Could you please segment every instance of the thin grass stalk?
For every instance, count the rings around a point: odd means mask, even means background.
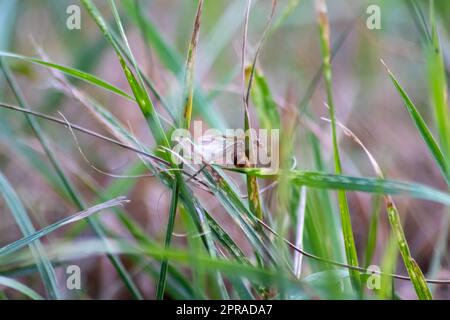
[[[173,184],[171,202],[170,206],[169,217],[165,239],[165,247],[166,249],[170,247],[174,227],[178,201],[179,187],[178,181],[174,179]],[[160,273],[159,279],[157,287],[156,299],[163,300],[166,283],[166,277],[168,266],[168,260],[164,259],[161,264]]]
[[[368,272],[366,269],[352,266],[329,260],[319,257],[304,251],[288,241],[287,239],[284,239],[285,242],[294,249],[299,252],[306,256],[314,259],[320,261],[337,266],[343,267],[354,270],[367,273]],[[426,279],[426,282],[430,283],[441,284],[449,284],[450,280],[446,280]],[[406,280],[412,280],[408,277],[394,274],[388,274],[380,273],[380,274],[399,279]],[[257,222],[264,226],[268,230],[273,234],[278,236],[278,234],[266,224],[264,222],[257,220]],[[383,191],[383,188],[379,188],[375,187],[374,191]],[[357,184],[362,185],[367,183],[367,181],[363,182],[362,181]],[[448,203],[450,206],[450,198]],[[348,177],[344,179],[348,180]],[[322,178],[319,180],[323,180]],[[304,183],[304,181],[301,182]],[[263,177],[265,176],[260,176]],[[224,231],[219,231],[222,232]]]
[[[379,220],[380,215],[381,211],[381,206],[382,200],[379,195],[375,195],[372,199],[372,208],[371,212],[366,245],[365,254],[364,265],[366,268],[371,265],[371,262],[375,253],[376,246],[377,242],[377,236]]]
[[[411,279],[411,281],[415,289],[417,295],[420,300],[432,300],[432,295],[426,283],[425,277],[416,262],[412,257],[406,237],[403,229],[399,212],[391,196],[388,195],[383,198],[385,198],[386,208],[392,231],[397,242],[397,245],[403,259],[404,264]],[[379,165],[373,156],[359,138],[350,130],[342,124],[338,122],[338,125],[343,129],[344,133],[360,146],[364,151],[368,157],[373,168],[376,174],[380,179],[384,179],[383,173]]]
[[[339,190],[358,191],[379,194],[404,195],[419,199],[423,199],[450,206],[450,195],[439,190],[423,185],[416,183],[410,183],[384,179],[374,178],[366,178],[332,174],[321,172],[297,170],[282,171],[276,174],[255,168],[222,168],[227,170],[256,176],[261,178],[270,179],[277,179],[280,175],[285,174],[290,178],[293,183],[304,185],[309,187],[330,190]],[[133,151],[169,167],[170,163],[150,153],[122,143],[118,141],[102,135],[96,132],[71,123],[71,128],[102,140]],[[0,103],[0,108],[3,108],[20,112],[27,113],[33,116],[38,117],[63,125],[67,125],[66,121],[33,111],[3,103]],[[235,200],[241,199],[225,181],[219,180],[220,186],[225,188],[225,192],[231,194]],[[183,172],[188,178],[195,179],[194,175],[186,172]],[[242,211],[246,211],[239,200],[238,202]]]
[[[245,137],[245,155],[246,159],[254,159],[250,155],[254,153],[251,131],[251,124],[249,108],[249,91],[251,90],[252,82],[251,76],[247,80],[245,62],[248,27],[249,17],[251,5],[251,0],[247,0],[247,4],[244,25],[242,49],[241,55],[242,59],[241,63],[242,65],[242,77],[244,113],[244,131],[246,132]],[[247,184],[247,189],[249,206],[252,213],[261,220],[263,217],[263,212],[259,195],[259,189],[258,182],[256,177],[246,176]]]
[[[144,81],[140,74],[138,65],[133,55],[129,44],[114,0],[110,0],[110,4],[123,41],[138,77],[139,81],[139,86],[142,91],[140,95],[145,97],[146,103],[150,105],[152,104],[151,100],[146,93]],[[167,227],[165,242],[166,248],[170,247],[171,238],[173,231],[177,208],[179,187],[178,179],[173,180],[171,208],[169,214],[169,221]],[[168,261],[164,259],[161,264],[160,275],[157,287],[156,299],[163,299],[164,295],[168,265]],[[121,58],[123,69],[130,72],[131,72]],[[164,136],[162,127],[159,125],[160,129],[156,131],[161,133],[161,135]],[[149,123],[152,127],[159,124],[153,121],[153,126]],[[165,138],[164,141],[167,147],[168,142]],[[129,80],[133,77],[127,76]],[[148,112],[150,113],[151,109],[149,108]],[[132,92],[136,94],[136,90]],[[157,119],[157,115],[153,118]]]
[[[300,192],[300,202],[299,207],[297,211],[298,215],[297,216],[296,237],[295,244],[297,248],[303,249],[303,243],[304,223],[306,208],[307,192],[307,188],[304,186],[302,186]],[[300,279],[302,268],[302,260],[303,256],[296,250],[294,257],[294,273],[296,277]]]
[[[35,231],[34,227],[19,197],[3,173],[0,170],[0,193],[4,199],[5,204],[9,209],[17,225],[24,236],[28,236],[34,233]],[[51,262],[41,242],[38,242],[30,244],[30,250],[41,277],[45,289],[50,299],[61,299],[62,297],[59,290],[55,271]]]
[[[39,141],[57,174],[68,194],[71,200],[78,210],[83,210],[87,207],[84,202],[69,179],[66,175],[59,161],[50,146],[36,119],[29,114],[25,114],[26,119]],[[138,299],[142,299],[142,296],[137,287],[132,280],[130,276],[118,257],[112,254],[107,254],[110,261],[116,270],[118,274],[134,298]],[[27,109],[28,105],[25,100],[25,98],[7,64],[1,58],[0,60],[1,68],[17,100],[23,109]],[[103,231],[98,221],[88,217],[87,221],[99,238],[103,240],[105,246],[107,247],[107,242]]]
[[[140,81],[136,80],[132,70],[128,66],[120,50],[102,16],[97,8],[91,0],[82,0],[83,4],[106,38],[111,44],[115,50],[125,75],[140,108],[144,116],[147,120],[149,128],[158,146],[170,149],[170,144],[161,124],[159,117],[140,77]],[[209,253],[212,256],[216,256],[216,251],[213,240],[210,233],[209,227],[202,211],[198,209],[197,200],[192,198],[191,192],[185,183],[180,172],[174,170],[174,175],[179,183],[180,196],[182,194],[183,202],[202,236],[202,240]],[[172,169],[177,167],[172,163],[170,154],[167,152],[163,152],[162,157],[171,164]],[[223,281],[219,275],[218,282],[223,294],[226,293]],[[116,21],[120,22],[120,18],[115,10],[116,16]],[[114,5],[114,1],[110,1],[111,5]],[[125,38],[124,31],[121,36]]]
[[[332,80],[331,55],[330,42],[330,29],[328,18],[326,0],[315,0],[316,10],[317,11],[321,46],[323,59],[323,72],[331,121],[332,139],[335,171],[338,175],[342,173],[342,169],[337,138],[335,114],[335,109],[333,97]],[[358,266],[358,258],[353,233],[349,208],[345,192],[343,191],[338,191],[338,200],[342,223],[342,229],[347,260],[350,265]],[[359,274],[355,272],[351,272],[351,278],[354,289],[359,291],[360,285]]]

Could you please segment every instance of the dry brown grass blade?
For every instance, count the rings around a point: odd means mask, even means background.
[[[201,21],[201,17],[204,1],[200,0],[198,6],[196,15],[194,25],[191,41],[189,45],[187,59],[186,63],[184,97],[184,110],[183,114],[184,126],[182,127],[189,129],[191,121],[192,115],[193,104],[194,88],[194,83],[195,61],[197,46],[199,38],[199,34]]]

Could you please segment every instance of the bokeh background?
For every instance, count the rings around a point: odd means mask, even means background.
[[[432,119],[423,48],[424,38],[407,0],[382,1],[336,0],[328,2],[331,27],[331,39],[336,52],[333,62],[334,89],[337,118],[355,133],[372,153],[388,178],[422,183],[446,191],[446,184],[390,81],[380,59],[389,65],[429,123]],[[312,82],[321,65],[321,55],[313,2],[309,0],[279,0],[272,28],[262,48],[258,66],[267,79],[281,114],[292,107],[302,111],[302,117],[296,131],[296,155],[300,169],[312,168],[308,137],[311,132],[317,136],[328,164],[332,158],[329,124],[320,118],[329,116],[324,103],[326,97],[322,81],[311,87]],[[0,50],[36,57],[41,49],[52,61],[90,72],[129,92],[129,88],[113,51],[81,4],[81,30],[66,29],[67,6],[78,2],[70,0],[51,0],[29,1],[0,0]],[[209,114],[219,127],[240,128],[243,122],[241,86],[241,45],[246,2],[242,0],[214,0],[205,2],[196,65],[196,81],[206,100]],[[20,196],[36,226],[45,226],[77,210],[50,187],[46,180],[21,156],[20,147],[29,148],[42,157],[42,170],[49,170],[49,165],[22,114],[0,109],[0,168]],[[55,116],[59,110],[72,122],[103,133],[105,129],[76,100],[60,91],[48,70],[16,59],[7,59],[31,108]],[[438,240],[447,229],[444,223],[445,207],[429,202],[400,197],[396,199],[413,255],[425,272],[430,271],[431,261]],[[140,0],[142,11],[183,65],[191,35],[197,2],[185,0]],[[129,179],[130,187],[127,195],[132,202],[125,208],[156,241],[163,243],[171,193],[155,178],[146,178]],[[106,188],[118,179],[95,171],[80,153],[70,132],[62,126],[39,120],[65,169],[86,199],[94,201],[96,196],[85,184],[90,183],[98,188]],[[178,108],[182,85],[178,78],[146,41],[127,12],[126,1],[117,1],[131,47],[140,65],[172,107]],[[78,260],[86,277],[79,298],[130,298],[106,257],[97,256]],[[139,108],[130,102],[95,87],[75,81],[77,86],[92,96],[120,119],[142,143],[151,146],[153,142]],[[96,139],[78,134],[79,143],[92,164],[112,174],[125,174],[127,168],[138,160],[134,154]],[[372,197],[361,193],[349,193],[351,215],[358,249],[362,251],[367,237]],[[346,174],[358,176],[375,176],[364,152],[348,138],[340,134],[343,169]],[[271,0],[253,1],[249,22],[248,56],[252,57],[267,21],[271,6]],[[436,13],[445,63],[449,64],[450,1],[437,0]],[[4,245],[18,238],[20,233],[5,204],[0,199],[0,244]],[[155,295],[155,283],[144,271],[146,263],[134,263],[124,260],[135,280],[149,299]],[[248,245],[214,198],[202,195],[210,211],[248,251]],[[53,243],[73,237],[89,237],[93,233],[82,225],[78,228],[64,229],[47,237],[43,243]],[[379,231],[375,262],[379,263],[387,242],[389,225],[383,211]],[[382,26],[380,30],[368,30],[366,8],[371,4],[380,5]],[[103,213],[101,220],[114,232],[126,238],[128,234],[113,215]],[[17,104],[4,79],[0,77],[0,101]],[[450,278],[447,244],[445,258],[434,276],[440,278]],[[17,278],[39,289],[39,278],[25,270]],[[401,297],[414,298],[411,284],[399,281],[397,289]],[[95,1],[103,13],[112,24],[113,18],[106,1]],[[437,298],[450,298],[450,293],[444,285],[436,289]],[[183,245],[184,237],[174,237],[175,244]],[[397,272],[406,273],[399,258]],[[428,1],[418,1],[426,13]],[[64,278],[64,270],[58,270],[60,277]]]

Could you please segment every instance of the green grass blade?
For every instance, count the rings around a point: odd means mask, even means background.
[[[137,81],[131,69],[128,67],[119,47],[117,45],[102,16],[95,5],[91,0],[82,0],[83,4],[98,26],[108,41],[113,47],[117,54],[123,70],[129,84],[145,118],[147,119],[148,125],[157,144],[166,148],[170,148],[169,142],[161,124],[159,117],[147,92],[144,86]],[[216,250],[208,226],[201,210],[198,209],[197,201],[193,198],[189,189],[186,185],[180,173],[176,170],[174,174],[180,185],[180,195],[182,196],[183,202],[195,223],[199,231],[202,235],[203,242],[208,251],[212,256],[216,256]],[[170,161],[170,155],[166,152],[162,154],[165,159]],[[225,288],[219,276],[218,282],[222,283],[221,287]],[[120,19],[116,16],[116,20]]]
[[[130,68],[126,64],[124,60],[120,56],[120,61],[124,70],[126,77],[135,96],[139,106],[143,114],[146,119],[151,130],[155,138],[156,143],[163,146],[168,147],[170,142],[168,141],[158,116],[150,99],[145,89],[139,84]]]
[[[434,120],[437,130],[441,147],[447,163],[447,170],[450,171],[450,114],[448,102],[448,92],[446,68],[440,43],[434,11],[434,1],[430,1],[431,40],[427,44],[426,49],[426,53],[428,72],[428,81],[430,94],[433,107]],[[434,252],[429,269],[429,275],[433,277],[441,266],[441,262],[447,249],[447,241],[450,230],[450,214],[443,219],[438,239],[437,239]]]
[[[433,298],[427,283],[426,284],[425,278],[421,270],[414,259],[411,258],[410,264],[411,264],[409,273],[413,284],[419,299],[422,300],[432,300]]]
[[[320,40],[323,58],[323,73],[326,89],[331,122],[333,151],[335,172],[338,174],[342,174],[342,169],[337,138],[336,128],[335,109],[333,96],[332,81],[331,55],[330,40],[330,28],[328,19],[327,6],[325,0],[315,0],[318,17]],[[338,191],[338,199],[341,216],[342,230],[346,255],[348,263],[354,266],[358,266],[358,258],[353,233],[349,208],[345,192],[343,191]],[[358,291],[360,287],[359,274],[353,271],[350,272],[354,289]]]
[[[265,77],[262,72],[256,69],[254,74],[254,78],[251,90],[252,101],[257,112],[258,118],[261,128],[270,129],[280,129],[280,116],[277,109],[277,106],[272,95],[269,85]]]
[[[146,90],[138,81],[135,77],[132,71],[128,66],[122,54],[106,24],[102,16],[92,1],[88,0],[82,0],[82,2],[108,41],[114,48],[118,56],[120,63],[138,104],[144,116],[147,120],[153,135],[158,145],[169,147],[169,143],[165,134],[159,118],[152,102]]]
[[[32,235],[35,231],[31,221],[20,199],[4,175],[0,171],[0,191],[16,222],[24,235],[25,236]],[[40,242],[37,242],[30,244],[30,248],[36,261],[40,273],[45,287],[49,295],[53,299],[58,299],[60,296],[55,271]]]
[[[275,257],[276,255],[272,247],[268,246],[267,243],[271,243],[269,239],[266,244],[261,238],[265,234],[258,233],[258,224],[249,208],[245,206],[240,197],[233,189],[226,179],[220,176],[217,170],[210,168],[213,172],[204,172],[206,178],[213,186],[212,190],[226,210],[243,231],[247,238],[252,244],[256,252],[258,252],[259,256],[264,257],[273,263],[277,261]],[[212,176],[216,176],[216,179]]]
[[[410,115],[422,138],[425,142],[430,151],[434,158],[446,181],[450,186],[450,167],[433,135],[420,114],[414,104],[400,84],[391,71],[385,65],[390,78],[396,88],[402,99]]]
[[[171,202],[169,216],[166,233],[165,242],[165,247],[169,249],[170,245],[174,227],[178,201],[179,188],[178,181],[174,180],[173,184]],[[166,283],[166,277],[168,265],[168,260],[164,259],[161,264],[160,276],[158,281],[156,297],[158,300],[162,300],[164,296],[164,292]]]
[[[72,77],[79,79],[116,94],[132,101],[135,101],[132,97],[120,89],[105,81],[93,75],[86,72],[69,67],[57,64],[52,62],[46,61],[40,59],[12,53],[0,51],[0,57],[13,58],[33,63],[53,69],[57,70],[66,74]]]
[[[26,119],[43,148],[50,162],[62,184],[65,190],[68,194],[72,203],[80,210],[84,210],[85,206],[82,198],[78,194],[78,192],[64,172],[64,171],[56,156],[48,143],[47,139],[41,129],[39,125],[35,119],[26,114]],[[140,299],[141,296],[136,286],[132,281],[129,275],[119,259],[113,255],[108,255],[108,257],[126,286],[128,288],[135,298]],[[0,64],[3,72],[15,96],[22,108],[27,109],[27,105],[25,98],[18,85],[7,64],[0,58]],[[88,222],[97,235],[104,240],[104,245],[107,246],[107,242],[99,223],[94,219],[88,218]]]
[[[445,62],[444,64],[443,54],[438,35],[433,6],[433,1],[430,1],[431,31],[431,43],[428,44],[427,49],[428,80],[430,93],[433,106],[435,123],[437,127],[442,150],[447,159],[447,170],[450,170],[450,113],[448,103],[448,95]]]
[[[420,199],[432,201],[450,206],[450,195],[444,192],[421,184],[402,182],[393,180],[376,178],[357,177],[351,176],[309,171],[295,170],[291,170],[286,173],[281,173],[275,174],[272,172],[268,172],[262,169],[252,168],[236,168],[228,170],[256,176],[261,178],[272,179],[276,178],[280,175],[284,174],[297,184],[315,188],[333,190],[358,191],[363,192],[379,194],[402,195]]]
[[[124,1],[123,3],[125,8],[129,13],[132,19],[138,27],[147,43],[150,48],[154,50],[156,54],[166,68],[172,72],[176,78],[182,80],[184,62],[182,55],[169,45],[155,25],[143,15],[144,9],[139,1]],[[211,102],[206,98],[198,87],[194,87],[195,94],[193,98],[193,112],[201,113],[203,117],[213,128],[224,129],[228,127],[222,118],[217,116],[217,114],[211,107]],[[226,37],[224,37],[224,29],[217,25],[213,33],[220,33],[220,39],[226,42]],[[239,7],[237,2],[230,10],[235,13]],[[227,28],[226,32],[232,32],[231,28]],[[211,55],[211,50],[204,50]],[[218,37],[210,37],[213,40]]]
[[[118,206],[122,205],[128,202],[124,197],[117,197],[119,198],[112,199],[108,201],[94,206],[90,208],[67,217],[36,232],[31,233],[24,237],[12,243],[0,248],[0,257],[5,255],[10,254],[26,246],[36,242],[39,239],[64,226],[81,220],[86,218],[99,211]]]
[[[0,285],[3,286],[13,289],[17,291],[34,300],[43,300],[43,297],[30,288],[15,280],[7,277],[1,276],[0,277]]]
[[[307,211],[312,213],[305,216],[306,231],[310,236],[314,236],[318,240],[314,241],[310,241],[310,248],[315,252],[321,256],[340,261],[344,261],[345,257],[345,251],[341,235],[340,216],[332,204],[330,193],[323,189],[321,190],[310,190],[309,195],[314,199],[307,201]],[[320,147],[320,143],[316,136],[310,133],[308,141],[311,145],[315,170],[321,172],[326,171],[322,151]],[[320,241],[324,234],[327,235],[328,241]],[[320,268],[315,271],[323,271],[323,265],[316,265]],[[329,243],[332,245],[325,245]]]
[[[377,241],[377,236],[379,220],[381,211],[381,207],[382,199],[380,196],[376,195],[372,198],[372,208],[371,212],[369,225],[367,238],[365,252],[364,267],[366,268],[371,265],[372,260],[375,252]]]
[[[169,46],[161,36],[161,34],[154,24],[153,24],[142,14],[146,11],[142,6],[142,0],[134,1],[126,0],[122,2],[129,15],[134,21],[135,21],[147,43],[151,45],[151,47],[155,52],[165,67],[175,74],[179,74],[182,70],[183,66],[182,61],[182,56],[173,48]]]
[[[394,203],[388,197],[387,207],[387,211],[393,232],[396,238],[398,247],[403,259],[404,263],[412,282],[417,294],[418,298],[422,300],[428,300],[432,299],[431,293],[426,283],[425,278],[422,272],[415,261],[411,256],[410,250],[400,221],[400,216],[396,207]]]

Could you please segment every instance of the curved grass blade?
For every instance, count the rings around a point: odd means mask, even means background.
[[[190,266],[195,262],[203,266],[208,273],[214,274],[219,271],[231,277],[239,277],[250,281],[257,284],[263,284],[268,286],[277,284],[280,280],[289,281],[296,286],[301,287],[300,281],[288,274],[278,274],[272,269],[268,269],[242,264],[239,262],[210,256],[203,254],[196,254],[195,258],[189,250],[167,249],[161,246],[148,247],[144,245],[130,243],[128,242],[110,240],[115,254],[125,254],[151,257],[160,261],[164,259],[168,259],[177,263],[177,265]],[[69,261],[86,257],[104,254],[105,250],[100,244],[99,240],[85,240],[79,243],[70,242],[50,245],[47,249],[52,257],[56,256],[63,261]],[[19,260],[26,262],[30,257],[24,256]]]
[[[18,196],[4,175],[0,171],[0,191],[16,222],[24,235],[25,236],[29,236],[33,234],[35,230],[29,217]],[[40,242],[30,244],[30,248],[36,261],[40,273],[45,287],[49,295],[53,299],[58,299],[60,296],[55,271]]]
[[[104,19],[97,8],[91,0],[82,0],[83,4],[98,26],[108,41],[113,47],[117,54],[123,70],[138,104],[148,123],[149,127],[156,142],[160,146],[170,148],[170,144],[161,124],[159,117],[149,96],[145,88],[141,77],[138,74],[140,82],[137,81],[132,71],[128,66],[122,54],[106,24]],[[183,202],[186,207],[199,231],[202,235],[202,240],[209,253],[213,256],[217,254],[209,229],[202,211],[198,209],[197,201],[192,195],[189,189],[185,183],[180,172],[176,171],[174,173],[175,177],[178,181]],[[170,153],[164,152],[162,156],[166,159],[170,159]],[[116,21],[121,21],[116,11],[114,12]],[[224,284],[219,275],[218,282]],[[124,31],[121,36],[125,38]],[[114,1],[109,2],[114,6]],[[172,163],[169,164],[174,167]]]
[[[252,213],[249,208],[246,207],[240,198],[225,178],[223,178],[215,168],[209,166],[208,170],[204,170],[203,172],[207,180],[212,186],[212,190],[227,211],[236,223],[237,223],[260,256],[265,258],[274,264],[276,264],[276,254],[271,246],[267,246],[272,242],[265,235],[257,232],[258,228],[256,217]]]
[[[70,76],[84,81],[99,87],[123,97],[131,101],[135,101],[132,97],[120,89],[105,81],[91,74],[69,67],[46,61],[40,59],[17,54],[6,52],[0,51],[0,56],[9,58],[13,58],[22,60],[30,62],[60,71]]]
[[[78,192],[64,172],[63,168],[49,144],[37,121],[27,113],[26,115],[26,119],[43,148],[50,162],[62,184],[65,190],[68,194],[72,203],[80,210],[82,210],[86,207],[81,196],[78,195]],[[119,259],[113,255],[108,255],[109,259],[119,275],[135,298],[140,299],[141,295],[135,284],[132,281],[127,271]],[[15,96],[22,108],[27,109],[27,105],[25,98],[7,64],[0,57],[0,62],[2,70]],[[100,238],[104,239],[104,233],[97,221],[88,217],[88,223]],[[107,246],[106,240],[103,245]]]
[[[30,233],[30,234],[20,239],[1,248],[0,249],[0,257],[9,254],[35,242],[35,241],[64,226],[81,220],[86,218],[99,211],[118,206],[122,205],[129,202],[125,197],[118,197],[108,201],[94,206],[90,208],[67,217],[55,223],[43,228],[37,232]]]
[[[169,264],[168,267],[168,274],[166,286],[166,292],[172,297],[185,299],[192,298],[194,290],[191,284],[174,266]],[[135,220],[120,207],[115,207],[113,209],[124,226],[135,239],[135,240],[143,245],[151,247],[156,245],[156,242],[150,238]],[[118,179],[108,186],[106,190],[100,192],[100,186],[94,185],[88,185],[91,189],[98,197],[100,201],[105,201],[108,199],[114,198],[122,194],[127,194],[135,184],[134,180],[122,179]],[[126,172],[131,175],[136,175],[145,172],[147,168],[143,163],[139,162],[132,165]],[[144,270],[152,276],[155,280],[159,278],[160,268],[159,266],[150,265]],[[131,256],[132,261],[138,261],[142,260],[138,257]]]
[[[7,277],[1,276],[0,277],[0,285],[3,286],[13,289],[17,291],[34,300],[43,300],[44,298],[33,290],[27,286],[13,279]]]
[[[136,24],[143,35],[143,37],[155,52],[166,68],[176,75],[180,73],[183,67],[181,55],[173,48],[169,46],[162,37],[160,32],[157,30],[156,26],[149,21],[143,14],[145,11],[140,0],[136,1],[124,0],[123,5],[131,18]]]
[[[142,112],[148,123],[154,137],[158,145],[169,147],[169,143],[165,134],[158,115],[157,114],[153,104],[145,88],[141,84],[143,79],[138,75],[140,83],[135,77],[132,71],[128,66],[122,54],[120,49],[115,41],[104,20],[97,8],[91,0],[82,0],[82,2],[108,41],[113,47],[118,57],[120,63],[138,104]],[[135,61],[136,60],[132,59],[134,65]],[[111,2],[113,6],[115,2]],[[119,19],[116,16],[116,21]]]
[[[139,29],[148,45],[154,51],[165,67],[173,73],[176,78],[182,81],[183,69],[183,58],[181,54],[168,44],[156,27],[152,22],[143,15],[145,11],[140,1],[123,1],[123,5],[131,18],[135,23]],[[210,101],[205,97],[200,88],[194,86],[195,94],[193,98],[193,112],[199,112],[202,116],[213,128],[224,129],[228,127],[223,119],[217,115],[211,105]],[[207,37],[212,41],[219,39],[225,43],[228,37],[224,37],[224,32],[229,33],[233,33],[237,26],[230,27],[225,24],[226,30],[223,26],[223,21],[219,21],[215,28],[211,33],[215,35]],[[234,17],[240,12],[240,3],[236,3],[231,6],[230,11],[225,14],[230,17]],[[203,50],[210,56],[214,56],[216,49],[220,46],[212,46],[208,45],[208,48]],[[202,61],[202,67],[205,67],[205,61]]]

